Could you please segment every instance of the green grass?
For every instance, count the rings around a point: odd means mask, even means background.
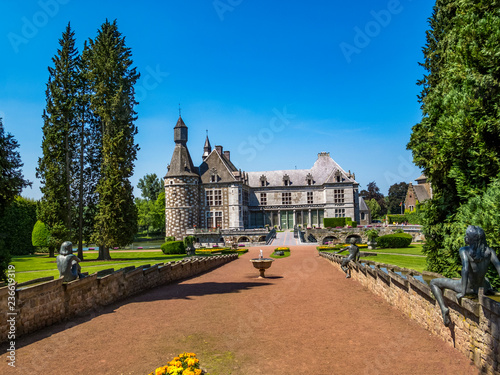
[[[146,264],[165,263],[182,259],[185,255],[164,255],[160,250],[152,252],[117,252],[111,251],[112,260],[108,261],[96,261],[98,254],[84,253],[84,261],[80,263],[83,272],[88,272],[91,274],[104,269],[113,268],[116,270],[128,266],[138,266]],[[15,266],[16,272],[16,281],[19,283],[38,278],[50,276],[59,277],[59,273],[57,269],[56,258],[51,258],[46,254],[34,254],[36,255],[18,256],[14,256],[11,263]]]
[[[394,249],[390,248],[383,249],[385,248],[377,248],[374,250],[368,250],[367,248],[361,249],[361,251],[374,252],[388,253],[395,254],[421,255],[426,255],[422,253],[422,246],[421,244],[417,244],[415,245],[410,245],[409,247],[405,248],[398,248]]]
[[[406,268],[412,269],[420,272],[424,271],[426,266],[426,258],[424,257],[409,256],[401,255],[388,255],[383,254],[375,256],[363,257],[361,259],[369,260],[381,263],[384,263]]]
[[[278,259],[283,258],[289,257],[291,252],[289,251],[284,250],[284,255],[282,256],[275,255],[275,252],[274,252],[269,256],[272,258]]]

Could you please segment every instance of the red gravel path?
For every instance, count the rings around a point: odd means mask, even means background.
[[[258,248],[253,248],[239,259],[203,275],[178,283],[161,287],[105,308],[88,317],[53,326],[17,341],[16,370],[11,372],[5,355],[0,356],[0,374],[146,374],[184,351],[197,353],[202,365],[213,375],[296,374],[477,374],[475,367],[460,353],[435,337],[354,281],[347,279],[325,259],[319,257],[313,246],[293,246],[290,257],[276,260],[266,273],[267,279],[256,279],[258,273],[248,260],[258,255]],[[263,247],[265,257],[272,252],[272,247]]]

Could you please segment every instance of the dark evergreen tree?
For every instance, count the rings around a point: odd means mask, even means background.
[[[444,245],[454,226],[457,210],[471,198],[484,193],[489,185],[500,173],[500,66],[500,39],[497,34],[500,29],[500,1],[480,2],[469,0],[458,2],[438,0],[429,21],[430,29],[427,33],[427,43],[423,50],[426,75],[417,83],[423,87],[419,99],[422,106],[423,119],[413,129],[408,148],[412,150],[415,164],[421,167],[432,184],[433,198],[425,204],[424,229],[426,240],[424,250],[427,255],[428,269],[453,277],[457,269],[457,248],[451,249]]]
[[[16,149],[20,146],[10,133],[5,133],[2,120],[0,117],[0,216],[3,217],[7,208],[17,195],[21,193],[24,187],[31,186],[31,182],[25,179],[21,169],[23,165],[19,153]],[[1,225],[0,230],[0,280],[6,281],[6,271],[10,262],[11,258],[9,250],[5,245],[5,241],[7,234]]]
[[[387,201],[387,212],[390,214],[401,214],[402,208],[402,203],[404,203],[408,189],[408,184],[405,182],[402,182],[391,185],[388,192]]]
[[[80,93],[80,79],[79,56],[75,44],[74,34],[69,23],[59,42],[60,48],[52,59],[53,67],[49,67],[49,78],[46,91],[46,108],[43,115],[44,122],[42,147],[43,155],[38,161],[37,175],[41,180],[42,199],[39,207],[38,218],[46,224],[51,234],[51,243],[49,244],[50,256],[54,256],[54,251],[64,241],[72,238],[73,232],[73,215],[75,207],[74,192],[74,178],[77,173],[77,166],[75,162],[78,158],[77,139],[79,126],[77,106]]]
[[[83,57],[85,64],[85,76],[90,92],[90,106],[92,134],[94,142],[100,146],[93,156],[99,161],[99,177],[96,187],[99,200],[94,232],[92,237],[99,246],[99,259],[110,259],[109,248],[113,246],[124,246],[132,241],[137,230],[137,213],[133,197],[133,188],[129,180],[133,173],[134,163],[137,157],[138,145],[133,141],[138,129],[135,125],[136,115],[134,108],[137,103],[135,99],[134,85],[139,77],[136,68],[132,68],[131,50],[125,46],[125,38],[119,33],[116,20],[111,23],[107,21],[102,25],[95,40],[89,40],[88,47],[84,50]]]

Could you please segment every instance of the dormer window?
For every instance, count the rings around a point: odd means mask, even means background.
[[[290,186],[290,177],[288,175],[284,175],[283,180],[283,186]]]
[[[335,181],[337,182],[341,182],[342,180],[341,172],[339,171],[338,170],[335,174]]]
[[[261,175],[260,180],[260,186],[263,187],[267,186],[267,177],[265,175]]]
[[[214,168],[213,167],[210,171],[210,182],[214,183],[217,182],[218,182],[218,177],[217,170]]]
[[[312,175],[309,173],[306,177],[306,184],[309,186],[313,185],[314,182],[313,179]]]

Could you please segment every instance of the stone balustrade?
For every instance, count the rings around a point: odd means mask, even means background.
[[[363,260],[362,262],[350,263],[352,280],[356,280],[372,292],[380,296],[407,316],[463,353],[485,374],[500,374],[500,303],[484,295],[481,289],[477,299],[463,298],[460,302],[456,298],[454,292],[446,289],[444,295],[445,301],[450,309],[450,315],[452,322],[449,327],[444,326],[440,309],[432,294],[429,286],[425,280],[426,276],[435,277],[442,277],[441,275],[428,273],[420,273],[416,271],[376,262]],[[343,272],[340,267],[343,256],[324,252],[320,252],[321,256],[331,261],[334,266]]]
[[[208,271],[238,258],[238,254],[231,254],[211,257],[191,259],[150,266],[128,267],[116,271],[112,269],[101,271],[84,278],[65,283],[60,279],[42,282],[35,285],[16,285],[15,296],[15,310],[11,316],[15,316],[15,334],[16,338],[22,335],[33,332],[56,323],[78,316],[83,316],[98,308],[152,288],[196,275]],[[10,326],[7,322],[7,313],[9,286],[0,288],[0,306],[2,318],[0,329],[0,342],[8,341]]]

